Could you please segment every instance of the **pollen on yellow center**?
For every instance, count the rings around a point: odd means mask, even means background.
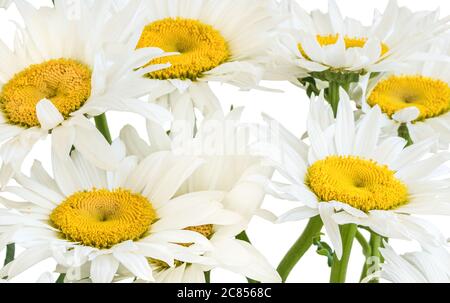
[[[421,120],[436,117],[448,112],[450,109],[450,88],[448,84],[443,81],[422,76],[393,76],[381,81],[373,90],[367,100],[368,104],[372,106],[379,105],[383,112],[391,117],[400,110],[413,106],[419,109],[420,113],[418,120]]]
[[[77,61],[70,59],[55,59],[40,64],[32,65],[17,74],[8,82],[3,86],[0,97],[0,108],[11,124],[18,125],[28,128],[35,127],[40,125],[36,112],[36,106],[42,99],[49,99],[65,118],[78,109],[85,103],[90,96],[91,92],[91,79],[92,73],[89,67]]]
[[[357,38],[359,37],[349,37],[344,37],[344,41],[346,49],[355,48],[362,48],[367,44],[368,38],[363,37]],[[334,35],[317,35],[317,41],[322,47],[325,46],[333,45],[337,43],[339,38],[339,33]],[[381,45],[381,57],[385,55],[389,51],[389,47],[383,43]],[[299,44],[298,47],[300,51],[305,58],[309,58],[303,48],[301,44]]]
[[[113,191],[105,190],[94,190],[87,192],[79,192],[69,197],[51,213],[50,219],[53,225],[60,230],[64,238],[71,241],[80,243],[83,245],[93,247],[100,249],[106,249],[125,241],[136,240],[140,239],[149,231],[152,224],[158,217],[151,203],[144,196],[122,189],[118,189]]]
[[[213,225],[207,224],[209,225],[204,225],[200,226],[190,227],[186,228],[186,230],[196,232],[202,234],[204,237],[209,238],[213,235]]]
[[[209,25],[193,19],[175,18],[167,18],[149,24],[145,27],[138,43],[137,48],[154,47],[160,48],[167,52],[177,52],[181,54],[152,60],[149,64],[171,63],[172,67],[166,69],[150,73],[148,77],[155,79],[165,80],[170,79],[188,79],[195,80],[201,77],[205,71],[206,72],[226,62],[231,56],[227,42],[220,32]]]
[[[389,210],[397,208],[408,203],[408,190],[405,184],[396,178],[395,173],[385,166],[381,166],[375,162],[355,157],[346,157],[332,156],[315,163],[309,168],[306,179],[306,183],[310,188],[321,200],[326,202],[337,201],[348,204],[353,207],[366,212],[373,210]]]

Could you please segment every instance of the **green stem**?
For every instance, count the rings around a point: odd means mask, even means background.
[[[372,251],[372,256],[373,262],[375,262],[376,263],[371,265],[376,267],[377,272],[379,269],[380,264],[382,261],[382,256],[380,250],[380,248],[382,244],[382,238],[381,236],[377,234],[372,232],[370,242],[371,247]],[[371,283],[379,283],[379,279],[375,279],[370,282]]]
[[[343,254],[341,259],[339,260],[335,253],[334,258],[332,269],[331,271],[330,282],[333,283],[345,283],[346,279],[347,271],[354,240],[357,234],[357,225],[353,224],[349,224],[341,227],[341,235],[343,247]]]
[[[246,242],[250,244],[252,244],[251,241],[248,236],[246,232],[247,231],[243,231],[242,233],[237,236],[236,235],[236,239]],[[261,282],[248,278],[247,279],[248,283],[253,284],[259,283]]]
[[[62,273],[62,275],[61,273],[56,281],[56,284],[64,284],[65,278],[66,278],[66,274],[64,273]]]
[[[371,256],[371,248],[370,244],[366,241],[366,239],[363,234],[362,235],[360,231],[357,231],[356,236],[355,236],[357,240],[361,247],[362,247],[364,256],[367,258]]]
[[[293,269],[300,260],[311,247],[313,243],[314,238],[322,231],[323,223],[319,215],[310,220],[303,233],[300,237],[288,252],[281,262],[277,269],[277,270],[281,277],[283,282],[287,282],[286,281],[289,275]]]
[[[205,282],[208,284],[211,283],[211,271],[206,272],[204,274],[205,278]]]
[[[15,244],[8,244],[7,246],[6,255],[4,263],[5,266],[14,261],[15,257]]]
[[[95,123],[97,128],[102,134],[108,142],[110,145],[112,142],[112,138],[109,130],[108,125],[106,114],[102,114],[102,115],[95,117]]]
[[[340,94],[339,90],[340,86],[338,82],[329,82],[329,86],[328,90],[327,99],[331,106],[335,117],[337,116],[338,106],[339,106]]]
[[[379,269],[379,265],[383,262],[382,256],[380,252],[380,247],[382,247],[383,242],[383,238],[379,235],[373,232],[371,232],[370,246],[370,250],[371,252],[369,256],[366,256],[366,261],[361,277],[361,281],[363,280],[369,275],[369,270],[370,268],[375,266],[376,267],[374,271],[376,271]],[[378,279],[373,279],[375,280],[370,281],[370,283],[378,283]],[[370,273],[371,275],[373,272]]]
[[[360,279],[360,281],[364,280],[366,278],[369,267],[370,259],[372,255],[372,248],[370,244],[366,240],[364,236],[358,231],[356,237],[356,238],[360,244],[363,248],[363,253],[365,257],[365,261]]]
[[[407,146],[411,146],[414,143],[410,135],[409,130],[407,124],[403,123],[402,123],[399,128],[398,131],[398,136],[406,140],[407,142]]]

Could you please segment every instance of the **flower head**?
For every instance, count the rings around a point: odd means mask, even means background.
[[[169,65],[154,65],[142,68],[142,58],[157,58],[165,55],[160,49],[144,49],[136,51],[114,35],[120,36],[120,32],[111,32],[111,23],[125,27],[130,13],[128,9],[111,15],[111,1],[104,1],[100,4],[82,1],[71,5],[68,1],[60,0],[55,2],[55,7],[36,9],[24,1],[15,1],[25,24],[24,28],[17,29],[17,37],[14,52],[1,42],[0,47],[4,59],[0,65],[0,75],[2,86],[0,93],[0,140],[2,144],[0,154],[3,161],[3,168],[1,172],[1,180],[2,186],[15,171],[36,142],[52,132],[54,145],[65,144],[66,150],[75,147],[99,166],[105,169],[112,169],[112,162],[108,162],[114,155],[108,143],[88,120],[111,110],[134,112],[158,123],[170,121],[171,115],[162,107],[139,101],[138,98],[149,93],[154,87],[148,84],[142,76],[148,72],[161,69]]]
[[[389,120],[384,130],[389,134],[397,133],[400,126],[405,125],[413,142],[419,142],[438,135],[441,149],[445,149],[449,146],[450,140],[447,129],[450,125],[450,87],[449,77],[450,66],[447,62],[448,58],[449,45],[446,39],[440,39],[433,46],[428,48],[426,53],[422,54],[428,58],[434,57],[436,59],[425,62],[412,61],[406,66],[389,73],[372,79],[366,79],[359,85],[362,89],[361,107],[364,113],[374,106],[379,106],[382,112],[388,116]]]
[[[241,214],[242,219],[230,225],[224,225],[219,222],[209,225],[198,226],[191,230],[206,236],[214,249],[206,252],[203,256],[214,261],[208,265],[200,260],[196,262],[178,262],[176,267],[170,267],[165,264],[157,263],[152,264],[157,272],[156,279],[162,282],[204,282],[204,272],[219,268],[229,270],[261,282],[280,282],[279,276],[270,264],[255,247],[243,241],[237,240],[236,237],[246,230],[252,218],[260,212],[265,195],[264,189],[257,180],[270,177],[273,169],[265,165],[262,158],[251,153],[250,147],[251,139],[248,128],[239,122],[242,109],[236,109],[224,118],[220,112],[210,118],[203,121],[195,137],[186,137],[182,130],[175,128],[169,134],[160,127],[150,124],[148,130],[149,144],[141,139],[133,128],[128,126],[121,131],[121,138],[125,143],[130,154],[143,158],[150,152],[157,150],[169,150],[178,155],[195,155],[204,160],[204,164],[188,178],[177,193],[179,195],[186,194],[192,191],[205,191],[212,190],[224,192],[223,199],[218,200],[225,209]]]
[[[381,131],[385,118],[377,105],[362,119],[356,121],[351,103],[345,91],[341,89],[340,102],[337,116],[335,120],[330,105],[321,97],[312,100],[310,115],[308,121],[308,133],[309,145],[295,138],[286,131],[282,135],[284,139],[279,156],[268,153],[281,173],[289,180],[289,184],[269,182],[268,190],[279,197],[300,202],[304,205],[290,211],[279,218],[279,222],[295,221],[320,215],[338,256],[342,255],[342,246],[339,225],[352,224],[364,226],[385,237],[416,240],[423,244],[440,245],[445,242],[442,235],[426,221],[413,215],[448,215],[450,210],[448,202],[448,181],[436,180],[437,175],[430,176],[449,158],[447,153],[428,155],[436,141],[432,139],[406,147],[407,141],[398,137],[383,137]],[[262,143],[260,151],[269,150],[270,146]]]
[[[154,281],[156,274],[151,264],[164,264],[168,268],[175,267],[178,262],[210,264],[211,260],[204,254],[213,248],[206,235],[196,231],[216,223],[225,226],[241,221],[241,215],[225,208],[220,202],[226,194],[219,190],[189,190],[178,193],[191,175],[203,165],[203,160],[196,157],[176,156],[169,152],[153,152],[139,162],[136,156],[125,156],[125,146],[118,140],[112,146],[120,160],[116,170],[108,171],[97,168],[77,151],[72,152],[70,159],[62,158],[57,152],[53,156],[53,177],[49,176],[37,161],[32,169],[32,176],[16,175],[17,187],[8,187],[4,190],[22,200],[10,200],[2,197],[0,203],[7,208],[0,211],[0,219],[4,228],[1,234],[4,244],[15,243],[27,249],[0,272],[0,276],[12,279],[27,269],[23,264],[34,265],[50,257],[57,262],[59,271],[66,274],[67,282],[87,281],[108,283],[127,275],[147,281]]]
[[[360,21],[343,17],[335,1],[330,0],[328,12],[314,11],[310,13],[305,12],[295,1],[281,1],[280,8],[283,13],[289,16],[289,21],[281,24],[274,48],[274,56],[278,57],[272,70],[282,68],[286,70],[284,79],[292,80],[296,82],[305,77],[312,76],[320,80],[328,81],[336,76],[345,77],[353,75],[357,81],[359,75],[369,73],[392,71],[403,65],[405,60],[445,30],[445,20],[439,21],[439,11],[414,13],[406,8],[399,7],[395,1],[391,1],[383,14],[377,13],[371,25],[365,26]],[[279,70],[274,72],[282,74]]]
[[[262,61],[266,56],[268,40],[266,33],[275,27],[276,21],[271,14],[273,8],[270,1],[266,0],[261,1],[201,0],[170,1],[163,4],[158,0],[142,1],[145,15],[143,27],[140,20],[134,28],[139,34],[137,48],[148,47],[157,47],[167,52],[174,52],[173,56],[153,60],[149,57],[148,64],[170,63],[171,67],[164,70],[151,72],[146,75],[150,82],[161,84],[160,89],[154,90],[150,96],[150,101],[165,105],[174,113],[175,120],[189,121],[190,129],[194,129],[195,108],[207,117],[222,109],[218,100],[207,83],[214,82],[227,83],[246,90],[258,87],[263,75]]]

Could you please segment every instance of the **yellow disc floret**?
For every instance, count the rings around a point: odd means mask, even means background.
[[[408,191],[406,185],[395,177],[395,173],[386,167],[380,165],[375,162],[354,157],[346,157],[332,156],[315,163],[310,167],[307,174],[306,183],[319,199],[326,202],[337,201],[348,204],[353,207],[366,212],[373,210],[391,210],[408,203]]]
[[[443,81],[422,76],[393,76],[381,81],[373,90],[367,100],[368,104],[372,106],[379,105],[383,112],[391,117],[400,110],[415,106],[420,112],[419,120],[436,117],[448,112],[450,109],[450,88],[448,84]]]
[[[230,52],[227,42],[220,32],[215,29],[211,26],[196,20],[179,18],[168,18],[148,24],[145,28],[138,43],[137,48],[152,47],[157,47],[162,49],[167,52],[178,52],[178,55],[153,60],[149,64],[171,63],[172,67],[147,74],[150,78],[163,80],[170,79],[188,79],[195,80],[203,75],[202,74],[218,66],[227,61],[230,57]]]
[[[56,107],[65,118],[78,109],[85,103],[90,96],[91,92],[91,70],[85,65],[74,60],[68,59],[58,59],[44,62],[40,64],[32,65],[14,76],[11,80],[4,85],[0,97],[0,107],[4,114],[11,124],[19,125],[27,128],[39,126],[40,124],[37,117],[36,110],[36,106],[42,99],[49,99]]]
[[[344,36],[344,41],[346,49],[355,48],[363,48],[366,44],[369,39],[364,37],[362,38],[352,37]],[[317,35],[317,40],[320,46],[326,46],[333,45],[337,43],[339,38],[339,33],[334,35]],[[381,57],[388,53],[389,47],[385,44],[381,42]],[[301,44],[298,45],[300,51],[305,58],[309,59]]]
[[[105,190],[94,190],[87,192],[80,192],[73,195],[68,198],[52,212],[50,219],[53,225],[60,230],[65,239],[87,246],[103,249],[109,248],[124,241],[137,240],[141,238],[149,231],[152,224],[158,217],[151,203],[144,196],[122,189],[118,189],[113,191]]]
[[[190,227],[186,228],[186,230],[196,232],[202,235],[207,238],[210,238],[213,234],[213,225],[201,225],[203,226]]]

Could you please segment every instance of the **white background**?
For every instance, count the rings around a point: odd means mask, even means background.
[[[244,121],[249,122],[259,122],[261,112],[265,112],[280,121],[295,134],[302,135],[305,130],[305,120],[308,109],[308,100],[303,91],[289,83],[281,82],[265,82],[265,86],[280,89],[285,93],[271,93],[258,91],[242,92],[233,87],[225,85],[213,85],[214,90],[224,104],[224,110],[232,106],[246,106]],[[249,232],[250,237],[257,248],[276,266],[281,259],[303,230],[306,222],[280,225],[275,226],[256,218],[252,223]],[[325,258],[317,255],[312,249],[302,260],[295,269],[290,277],[289,282],[327,282],[329,278],[329,272]],[[337,0],[343,14],[350,17],[359,19],[364,23],[370,24],[374,8],[383,11],[389,0]],[[414,10],[433,10],[440,7],[443,16],[450,15],[450,1],[444,0],[399,0],[400,4]],[[117,136],[122,126],[126,124],[132,124],[145,134],[143,119],[137,116],[124,114],[109,114],[110,123],[113,136]],[[10,44],[13,36],[13,25],[6,19],[18,17],[14,6],[6,12],[0,9],[0,36]],[[361,272],[361,268],[364,261],[359,247],[356,243],[352,257],[349,272],[348,281],[357,282]],[[54,266],[53,262],[49,261],[36,266],[17,279],[18,282],[35,281],[43,271],[51,270]],[[280,214],[296,205],[268,197],[265,206],[276,213]],[[241,277],[224,271],[218,270],[211,275],[214,282],[240,282],[246,281]],[[49,169],[48,142],[40,142],[30,157],[43,161]],[[307,10],[318,9],[326,10],[327,0],[299,0],[298,2]],[[443,231],[446,236],[450,236],[450,224],[447,218],[432,217],[431,220]],[[401,252],[417,249],[416,244],[398,241],[393,241],[395,248]],[[47,5],[52,1],[38,0],[28,0],[36,6]],[[32,160],[28,160],[26,166],[28,167]]]

